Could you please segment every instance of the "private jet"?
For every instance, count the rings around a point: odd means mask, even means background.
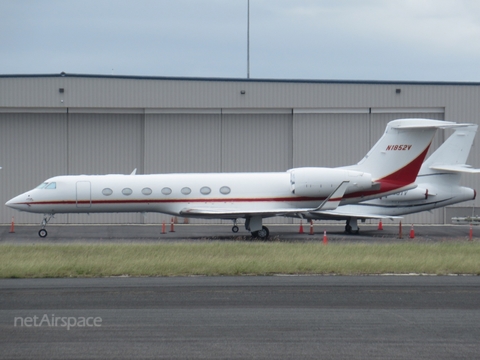
[[[462,126],[454,122],[424,119],[398,119],[388,123],[383,135],[359,163],[354,165],[333,168],[317,167],[294,168],[284,172],[248,173],[193,173],[137,175],[135,171],[128,175],[72,175],[56,176],[46,180],[37,187],[7,201],[6,206],[21,211],[44,214],[39,236],[47,237],[46,225],[56,213],[155,212],[184,217],[215,219],[229,219],[233,221],[232,232],[238,232],[237,219],[244,218],[246,230],[251,232],[253,237],[264,239],[269,236],[269,229],[262,224],[264,218],[279,216],[290,216],[307,217],[320,211],[333,211],[340,205],[356,203],[398,193],[416,188],[415,180],[437,129]]]

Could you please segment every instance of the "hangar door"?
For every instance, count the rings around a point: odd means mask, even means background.
[[[16,111],[5,109],[0,109],[0,168],[1,179],[0,184],[0,219],[3,224],[9,223],[14,215],[16,223],[31,223],[38,224],[41,220],[41,214],[33,214],[25,212],[19,212],[2,205],[7,201],[17,195],[35,187],[45,180],[56,174],[67,174],[67,125],[66,120],[67,114],[65,109],[54,110],[50,109],[30,109],[26,112],[21,112],[22,108]]]
[[[109,109],[107,114],[103,109],[70,109],[68,116],[68,135],[67,140],[68,174],[129,174],[136,168],[139,173],[143,173],[143,141],[144,137],[143,128],[143,114],[137,113],[133,110]],[[63,216],[68,217],[68,223],[111,223],[115,224],[130,223],[143,223],[143,218],[141,214],[133,213],[93,213],[89,214],[77,214],[59,215],[57,219],[61,220]],[[88,194],[89,188],[88,183],[79,183],[77,187],[77,195],[81,201],[77,201],[77,206],[81,207],[90,206]]]
[[[231,109],[222,111],[222,172],[255,172],[284,171],[292,167],[292,114],[291,109],[244,109],[238,110]]]

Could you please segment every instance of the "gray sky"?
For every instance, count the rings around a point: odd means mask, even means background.
[[[0,74],[47,74],[63,72],[85,74],[159,76],[247,78],[247,0],[0,0]],[[250,0],[250,78],[297,79],[407,80],[422,81],[480,81],[480,0]]]

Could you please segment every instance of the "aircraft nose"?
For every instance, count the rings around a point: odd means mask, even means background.
[[[9,200],[5,203],[6,206],[11,208],[15,208],[15,201],[14,203],[15,198],[13,198]]]
[[[22,199],[21,196],[16,196],[5,203],[6,206],[17,210],[21,210],[27,206],[24,201],[25,201],[24,196]]]

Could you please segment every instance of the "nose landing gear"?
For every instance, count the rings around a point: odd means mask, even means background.
[[[233,224],[232,231],[233,233],[237,233],[239,230],[239,228],[236,224],[236,219],[233,220],[234,226]]]
[[[48,233],[45,228],[48,223],[54,216],[54,214],[52,214],[47,217],[46,214],[42,222],[42,227],[39,231],[38,234],[41,238],[45,238],[48,234]]]

